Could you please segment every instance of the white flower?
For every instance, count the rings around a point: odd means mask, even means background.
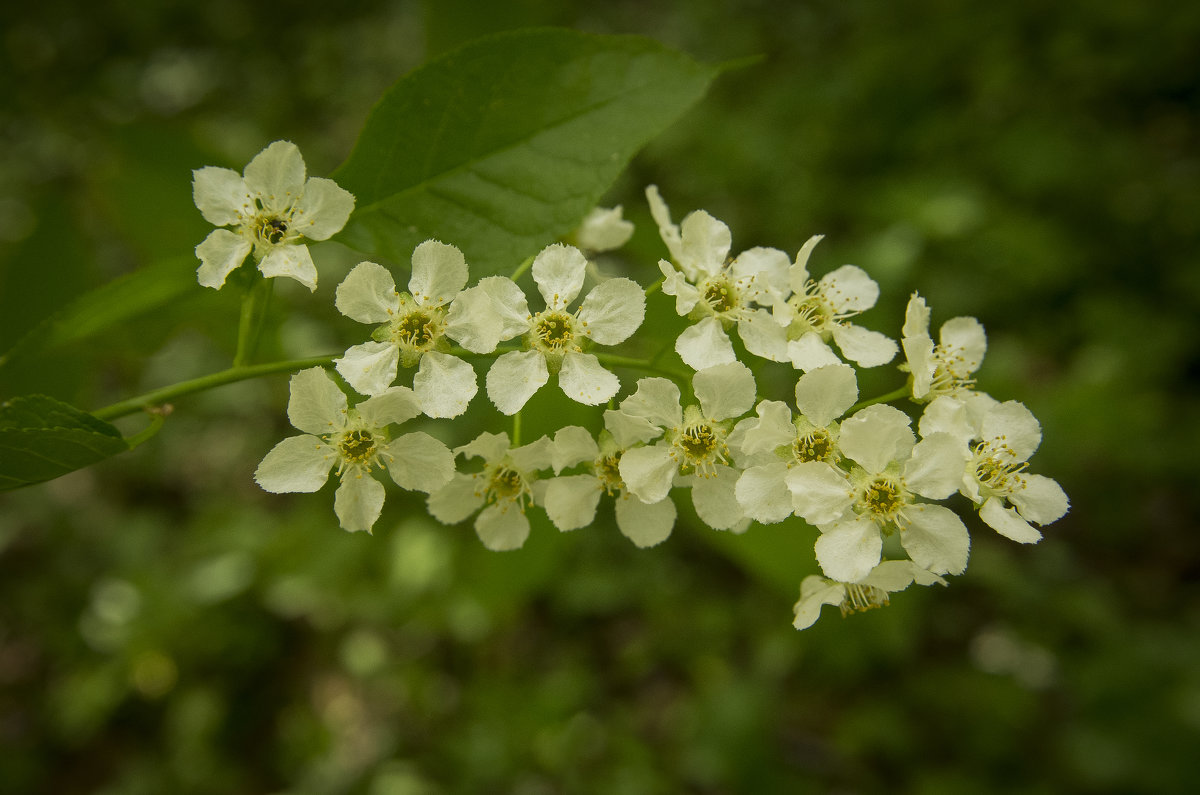
[[[685,363],[697,371],[713,365],[733,362],[736,358],[726,328],[736,325],[739,335],[749,352],[774,361],[788,361],[786,331],[766,309],[754,307],[755,303],[768,303],[785,287],[789,262],[785,252],[761,247],[748,250],[729,262],[731,236],[728,227],[703,210],[691,212],[678,227],[671,222],[669,210],[655,186],[645,189],[652,213],[675,264],[662,259],[658,265],[664,276],[663,293],[676,297],[676,313],[699,321],[681,334],[674,347]]]
[[[628,446],[662,437],[656,444],[627,449],[619,461],[619,473],[628,490],[645,503],[657,503],[665,499],[673,485],[692,487],[692,501],[700,518],[713,529],[745,528],[746,518],[733,492],[740,470],[731,465],[732,454],[728,442],[731,420],[744,414],[753,405],[755,385],[751,372],[741,361],[706,368],[694,374],[693,385],[699,404],[681,408],[679,387],[665,378],[642,378],[635,393],[621,402],[619,409],[606,411],[605,423],[619,445]]]
[[[611,399],[620,389],[617,376],[602,366],[594,354],[584,353],[584,344],[589,341],[603,345],[617,345],[630,337],[641,324],[645,313],[645,296],[641,287],[627,277],[605,280],[590,291],[574,314],[567,309],[582,290],[587,261],[577,248],[555,243],[539,253],[532,264],[532,275],[546,304],[546,310],[530,315],[525,295],[512,281],[497,278],[481,282],[509,323],[508,336],[524,333],[526,350],[505,353],[492,364],[486,379],[488,396],[502,413],[512,415],[521,409],[537,390],[547,382],[551,373],[557,373],[559,386],[570,399],[588,405],[599,405]]]
[[[386,467],[393,480],[404,489],[429,492],[447,484],[454,470],[453,456],[443,443],[422,432],[409,433],[391,440],[387,426],[401,423],[421,414],[411,389],[398,386],[349,408],[346,396],[321,367],[315,367],[297,372],[290,380],[289,421],[305,434],[286,438],[267,453],[255,472],[255,480],[264,490],[275,493],[314,492],[321,488],[334,466],[341,481],[336,493],[334,508],[342,527],[349,531],[370,530],[381,513],[385,494],[383,485],[372,477],[372,470]]]
[[[844,265],[815,281],[810,276],[806,265],[811,252],[823,236],[814,236],[807,241],[787,271],[791,295],[785,300],[777,300],[774,305],[774,317],[787,331],[787,346],[788,358],[795,368],[805,370],[840,362],[829,346],[830,341],[836,343],[844,357],[864,367],[879,366],[892,360],[897,352],[897,344],[885,335],[852,324],[847,320],[876,305],[879,293],[878,285],[862,269],[852,265]]]
[[[904,548],[916,565],[938,574],[958,574],[966,568],[970,537],[960,519],[946,507],[916,501],[916,495],[940,501],[955,492],[961,482],[966,452],[959,440],[946,433],[933,434],[916,445],[908,416],[891,406],[879,404],[861,410],[841,423],[839,442],[843,455],[853,463],[849,472],[820,461],[798,464],[787,472],[787,483],[792,490],[795,512],[822,532],[815,545],[819,564],[828,578],[844,582],[858,582],[881,560],[882,536],[897,533]]]
[[[620,461],[625,451],[608,432],[602,432],[598,443],[585,428],[569,425],[559,430],[554,437],[553,465],[556,475],[564,468],[587,462],[588,473],[555,477],[549,480],[544,497],[545,509],[552,522],[564,532],[590,525],[594,520],[600,497],[603,493],[614,497],[616,522],[621,532],[639,547],[651,547],[663,541],[671,534],[676,517],[675,505],[668,497],[653,503],[646,503],[628,491],[619,471]]]
[[[453,453],[484,458],[484,468],[474,474],[456,473],[443,488],[431,494],[427,502],[430,513],[445,525],[460,522],[482,508],[474,524],[478,536],[487,548],[497,551],[516,549],[522,546],[529,534],[530,526],[525,511],[528,502],[540,502],[545,481],[540,481],[537,471],[551,466],[551,440],[543,436],[531,444],[513,448],[507,435],[484,432],[472,442],[455,449]]]
[[[634,224],[623,218],[623,208],[619,205],[613,208],[596,207],[591,210],[571,236],[573,243],[585,251],[596,253],[618,249],[630,239],[634,231]]]
[[[907,306],[905,321],[902,332],[902,345],[908,364],[901,369],[908,369],[912,375],[912,398],[925,403],[941,395],[960,397],[975,386],[973,375],[980,367],[987,345],[985,332],[978,320],[972,317],[957,317],[945,322],[940,329],[939,344],[935,345],[929,334],[930,312],[923,298],[914,292]]]
[[[462,414],[478,390],[475,371],[468,363],[449,353],[445,338],[452,338],[474,353],[491,353],[500,340],[504,325],[488,293],[478,287],[465,289],[469,269],[461,252],[453,246],[430,240],[419,244],[412,254],[412,273],[406,293],[399,293],[389,270],[371,262],[362,262],[354,268],[337,288],[336,305],[341,313],[362,323],[382,324],[373,335],[373,341],[353,346],[334,363],[337,370],[355,390],[367,395],[381,394],[396,380],[399,364],[408,367],[419,366],[412,383],[423,412],[431,417],[448,418]]]
[[[919,425],[922,435],[943,432],[953,433],[965,445],[973,442],[959,491],[980,507],[980,516],[985,523],[1004,536],[1021,543],[1036,543],[1042,534],[1029,523],[1046,525],[1062,517],[1069,509],[1069,499],[1057,482],[1048,477],[1027,473],[1028,459],[1041,443],[1041,426],[1027,407],[1016,401],[998,402],[982,393],[973,393],[966,403],[946,396],[937,398],[928,405]]]
[[[204,218],[218,227],[234,226],[234,230],[216,229],[194,250],[202,263],[197,272],[199,284],[219,290],[228,276],[252,252],[262,274],[267,277],[287,276],[315,291],[317,272],[304,240],[324,241],[343,228],[354,207],[355,197],[328,178],[307,178],[304,161],[296,145],[286,141],[274,141],[245,167],[244,176],[232,170],[210,166],[193,171],[193,197]]]
[[[880,562],[866,576],[856,583],[841,582],[817,575],[810,575],[803,580],[801,586],[801,597],[794,607],[795,618],[793,624],[796,629],[804,629],[812,625],[818,618],[822,605],[838,605],[843,616],[889,605],[889,594],[903,590],[914,581],[921,585],[947,584],[943,578],[925,570],[908,560],[889,560]]]
[[[841,363],[813,369],[798,379],[795,389],[796,404],[800,414],[794,418],[786,404],[780,401],[762,401],[757,408],[758,417],[745,420],[738,425],[743,431],[741,447],[743,454],[763,461],[747,465],[737,484],[736,495],[747,516],[762,523],[780,522],[794,513],[793,497],[787,483],[787,473],[793,467],[804,462],[825,462],[835,466],[842,456],[838,444],[839,426],[836,420],[857,401],[858,391],[855,370]]]

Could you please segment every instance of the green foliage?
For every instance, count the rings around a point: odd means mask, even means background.
[[[128,445],[116,428],[67,404],[46,396],[34,395],[15,398],[0,405],[0,491],[49,480],[96,463],[128,449]]]
[[[485,38],[433,61],[397,82],[374,108],[348,161],[331,176],[357,196],[356,214],[338,239],[372,255],[405,264],[415,245],[429,238],[453,243],[465,253],[475,275],[502,273],[573,229],[623,171],[633,154],[702,96],[717,71],[645,38],[592,36],[567,30],[531,30]]]

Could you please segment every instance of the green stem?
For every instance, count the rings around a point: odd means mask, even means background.
[[[530,268],[534,260],[533,255],[522,262],[512,274],[509,278],[514,282]]]
[[[136,448],[157,434],[164,424],[169,411],[153,411],[148,412],[151,418],[150,424],[144,429],[138,433],[130,437],[126,437],[126,441],[131,449]]]
[[[237,346],[233,364],[234,368],[245,366],[254,354],[265,323],[266,314],[272,293],[274,280],[259,276],[247,289],[242,300]]]
[[[645,288],[644,293],[648,297],[655,292],[660,289],[666,277],[660,277],[657,281]]]
[[[521,419],[522,415],[519,409],[513,416],[513,432],[512,436],[511,447],[519,447],[521,444]]]
[[[851,407],[845,414],[847,416],[854,412],[871,405],[889,402],[910,396],[911,392],[910,385],[906,385],[893,391],[877,397],[860,401]]]
[[[101,420],[110,420],[138,412],[149,407],[153,407],[182,396],[203,391],[227,384],[277,373],[294,371],[314,366],[328,366],[338,354],[325,356],[274,362],[250,366],[236,367],[157,389],[146,393],[96,410],[92,414]]]
[[[662,366],[651,360],[622,356],[614,354],[592,351],[592,352],[602,364],[619,367],[637,369],[664,375],[677,381],[688,382],[692,376],[684,371]]]

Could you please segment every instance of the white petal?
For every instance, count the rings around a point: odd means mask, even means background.
[[[444,524],[453,524],[464,520],[482,506],[485,498],[481,489],[477,489],[477,478],[471,475],[456,472],[447,484],[429,495],[427,506],[430,514]]]
[[[916,293],[913,293],[906,307],[905,320],[902,330],[902,336],[907,338],[928,337],[930,318],[930,312],[924,299]]]
[[[925,398],[930,392],[932,385],[932,378],[936,369],[936,364],[933,358],[934,344],[929,336],[906,337],[901,342],[913,378],[912,389],[913,397],[917,399]]]
[[[622,217],[622,207],[619,205],[613,208],[596,207],[591,210],[575,231],[574,236],[580,247],[591,252],[600,252],[613,250],[621,247],[629,240],[634,231],[634,224]]]
[[[793,514],[792,496],[786,481],[788,468],[781,462],[752,467],[744,471],[737,482],[735,493],[745,515],[756,521],[763,523],[777,523]]]
[[[927,404],[918,423],[919,432],[923,437],[938,433],[948,433],[964,443],[970,442],[975,434],[968,417],[965,404],[956,398],[943,394]]]
[[[355,266],[337,287],[335,295],[335,305],[340,313],[361,323],[370,324],[386,323],[393,318],[399,307],[399,298],[392,274],[384,267],[372,262],[362,262]]]
[[[824,235],[814,235],[807,240],[798,253],[794,262],[789,269],[789,285],[792,292],[800,294],[804,293],[809,276],[807,265],[813,249],[823,239]]]
[[[244,237],[226,229],[218,229],[211,232],[195,249],[195,253],[202,263],[197,270],[197,279],[202,286],[218,289],[222,287],[229,274],[241,264],[252,249],[252,244]]]
[[[577,314],[587,336],[601,345],[616,345],[628,339],[643,322],[645,313],[645,294],[641,287],[628,278],[614,278],[599,283],[585,298]]]
[[[684,331],[678,338],[675,345],[675,350],[689,367],[698,370],[715,365],[736,362],[736,357],[732,345],[720,322],[716,317],[709,316]]]
[[[1069,499],[1059,484],[1052,479],[1041,475],[1026,475],[1024,488],[1015,490],[1008,497],[1025,519],[1043,525],[1053,522],[1062,517],[1069,509]]]
[[[274,247],[259,264],[259,269],[267,278],[280,277],[288,277],[300,282],[311,291],[315,291],[317,282],[317,270],[306,245],[286,244]]]
[[[960,574],[966,568],[970,544],[969,534],[961,519],[952,511],[944,506],[920,504],[911,506],[907,512],[911,523],[901,532],[901,542],[915,564],[936,574]]]
[[[289,141],[275,141],[253,158],[244,170],[246,186],[263,202],[264,210],[277,211],[286,209],[303,193],[305,182],[305,164],[297,147]]]
[[[404,489],[433,493],[447,485],[455,473],[454,456],[444,443],[423,432],[414,432],[399,437],[388,444],[384,458],[393,480]]]
[[[493,297],[478,286],[461,291],[453,300],[446,315],[446,335],[458,342],[463,348],[476,353],[492,353],[506,332],[506,321],[497,310]]]
[[[841,470],[821,461],[801,462],[788,470],[786,481],[792,495],[794,512],[808,523],[819,526],[831,523],[841,518],[853,503],[852,489],[847,477]]]
[[[896,356],[898,349],[896,342],[880,332],[873,331],[851,324],[844,324],[835,327],[832,332],[834,340],[840,349],[844,357],[853,361],[863,367],[875,367],[888,363]]]
[[[377,480],[356,470],[351,470],[344,473],[341,483],[335,494],[334,509],[343,529],[353,532],[360,531],[369,531],[380,516],[385,498],[385,488]]]
[[[839,444],[844,454],[858,463],[871,474],[878,474],[892,461],[903,461],[908,458],[916,439],[910,427],[910,418],[900,410],[887,404],[876,404],[860,410],[841,424]]]
[[[691,491],[693,504],[699,518],[710,527],[717,530],[731,530],[746,517],[736,496],[735,491],[740,473],[731,467],[722,466],[717,468],[715,477],[709,478],[693,477]]]
[[[659,268],[663,276],[662,290],[664,294],[676,297],[676,312],[681,316],[686,316],[696,306],[700,299],[700,291],[688,279],[687,275],[679,271],[670,263],[664,260],[659,260]]]
[[[253,214],[253,200],[241,175],[229,169],[208,166],[193,171],[193,199],[205,220],[216,226],[225,226],[239,224],[247,217]]]
[[[788,254],[777,249],[764,247],[754,247],[743,252],[736,257],[729,268],[736,279],[751,281],[753,292],[751,298],[762,303],[762,299],[769,295],[781,295],[788,290],[788,271],[791,264]]]
[[[292,215],[292,229],[307,238],[319,241],[326,240],[343,228],[348,220],[355,206],[355,197],[332,180],[324,178],[309,178],[304,186],[303,193]]]
[[[1006,401],[995,406],[984,415],[980,435],[980,439],[1004,446],[1005,458],[1014,463],[1026,461],[1036,450],[1040,443],[1042,436],[1040,424],[1028,408],[1018,401]]]
[[[476,372],[471,365],[453,356],[430,350],[422,356],[414,381],[414,390],[421,409],[427,416],[435,418],[454,418],[465,412],[471,400],[478,391]]]
[[[371,341],[350,347],[342,357],[334,360],[335,369],[358,393],[366,395],[375,395],[381,393],[390,387],[397,377],[399,349],[392,343]]]
[[[455,449],[455,454],[462,454],[468,457],[481,457],[488,463],[495,463],[508,454],[510,447],[510,439],[506,433],[492,433],[484,431],[470,442]]]
[[[553,436],[552,465],[556,475],[563,469],[585,461],[595,460],[599,455],[599,448],[591,433],[583,427],[573,425],[561,428]]]
[[[781,401],[761,401],[757,407],[758,419],[748,419],[741,446],[744,454],[751,455],[773,451],[781,446],[789,445],[796,439],[796,429],[792,422],[791,412],[787,405]]]
[[[493,308],[501,322],[500,340],[506,340],[529,331],[531,318],[526,297],[519,286],[506,277],[492,276],[481,279],[477,287],[489,296],[493,303]]]
[[[288,407],[288,417],[293,426],[302,431],[316,435],[326,434],[340,430],[345,427],[348,402],[346,396],[323,368],[313,367],[295,373],[289,381],[290,393]]]
[[[578,249],[559,243],[548,246],[537,255],[532,266],[533,277],[548,308],[557,310],[565,307],[575,299],[583,285],[587,263],[586,259]]]
[[[827,365],[809,370],[798,379],[795,389],[796,407],[815,427],[824,428],[850,408],[858,399],[858,389],[855,370],[851,367],[840,363],[835,365]]]
[[[644,190],[646,195],[652,216],[659,228],[660,235],[667,247],[673,259],[677,262],[682,259],[682,244],[678,227],[671,222],[668,207],[662,199],[656,186],[650,185]]]
[[[639,379],[635,393],[624,399],[620,404],[620,412],[631,416],[644,419],[654,426],[661,428],[678,426],[682,421],[681,397],[679,389],[673,382],[664,378],[650,377]],[[618,441],[623,446],[627,443]]]
[[[510,501],[489,506],[482,511],[475,523],[475,529],[484,546],[494,551],[505,551],[520,548],[528,537],[530,528],[529,522],[523,510]]]
[[[704,210],[696,210],[688,215],[680,226],[682,242],[681,250],[682,256],[678,264],[695,280],[697,275],[713,275],[720,272],[723,268],[731,246],[731,234],[727,225],[716,219]]]
[[[978,370],[986,351],[986,335],[982,325],[974,317],[958,317],[950,320],[942,325],[939,336],[940,342],[945,351],[952,354],[959,362],[954,368],[956,372],[961,370],[967,373],[972,373]]]
[[[674,503],[668,498],[655,503],[645,503],[636,497],[628,494],[621,494],[615,502],[615,515],[617,524],[622,533],[640,548],[652,547],[662,542],[671,534],[677,513]]]
[[[599,500],[603,490],[597,478],[592,475],[574,475],[549,479],[544,498],[544,506],[548,516],[560,531],[569,531],[590,525],[594,520]]]
[[[822,605],[838,605],[845,599],[845,585],[830,581],[817,575],[810,575],[803,580],[801,587],[801,597],[794,607],[794,628],[800,630],[809,627],[818,619]]]
[[[532,442],[509,450],[508,454],[517,468],[528,472],[552,467],[554,446],[550,437],[542,436]]]
[[[486,377],[486,385],[489,398],[503,414],[512,415],[521,409],[537,390],[547,382],[549,375],[544,355],[536,351],[513,351],[504,354],[493,363]]]
[[[1012,508],[1005,508],[1002,500],[996,497],[991,497],[985,502],[980,511],[980,517],[986,524],[1002,535],[1019,543],[1029,544],[1038,542],[1042,538],[1042,534],[1032,526]]]
[[[630,415],[618,410],[605,410],[604,415],[604,421],[605,427],[619,447],[623,448],[650,441],[663,434],[663,428],[655,425],[644,418]]]
[[[262,489],[271,493],[314,492],[320,489],[327,480],[328,474],[338,457],[334,449],[315,436],[303,435],[286,438],[273,447],[255,470],[254,479]]]
[[[736,361],[731,363],[712,366],[697,372],[693,379],[694,392],[706,416],[713,419],[722,420],[742,415],[750,410],[754,402],[756,386],[750,369],[742,363]]]
[[[790,361],[787,334],[787,329],[775,320],[771,313],[763,309],[757,309],[744,314],[738,321],[738,333],[749,353],[772,361],[785,362]]]
[[[853,520],[835,525],[822,533],[815,543],[815,549],[817,560],[826,576],[837,581],[851,583],[856,582],[867,576],[881,560],[882,539],[878,528],[869,520],[858,517]]]
[[[879,286],[860,268],[853,265],[844,265],[819,279],[820,292],[830,303],[838,314],[859,313],[874,306],[879,296]]]
[[[947,498],[958,490],[971,458],[971,452],[963,441],[947,433],[937,433],[926,437],[913,448],[911,457],[903,467],[903,476],[909,489],[929,499],[942,500]]]
[[[468,278],[468,267],[463,254],[456,247],[433,240],[427,240],[416,247],[412,256],[412,274],[409,284],[409,291],[421,306],[441,306],[451,301],[466,285]]]
[[[678,471],[678,465],[671,457],[669,447],[663,444],[630,449],[623,454],[619,463],[619,472],[628,490],[644,502],[655,503],[665,499],[671,488],[675,476]]]
[[[790,340],[788,344],[788,356],[794,368],[806,371],[827,365],[843,363],[832,350],[823,340],[820,335],[814,332],[807,332],[797,340]]]
[[[404,386],[395,386],[387,389],[377,395],[359,403],[355,407],[364,422],[368,428],[384,428],[390,424],[401,424],[417,416],[422,412],[413,390]]]
[[[619,380],[616,375],[601,366],[596,355],[568,352],[564,357],[558,378],[560,387],[569,398],[585,405],[599,405],[606,402],[618,393],[620,387]]]

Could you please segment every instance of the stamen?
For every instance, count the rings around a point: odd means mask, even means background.
[[[878,608],[890,604],[888,592],[875,586],[859,584],[845,584],[845,596],[840,605],[840,609],[843,616]]]

